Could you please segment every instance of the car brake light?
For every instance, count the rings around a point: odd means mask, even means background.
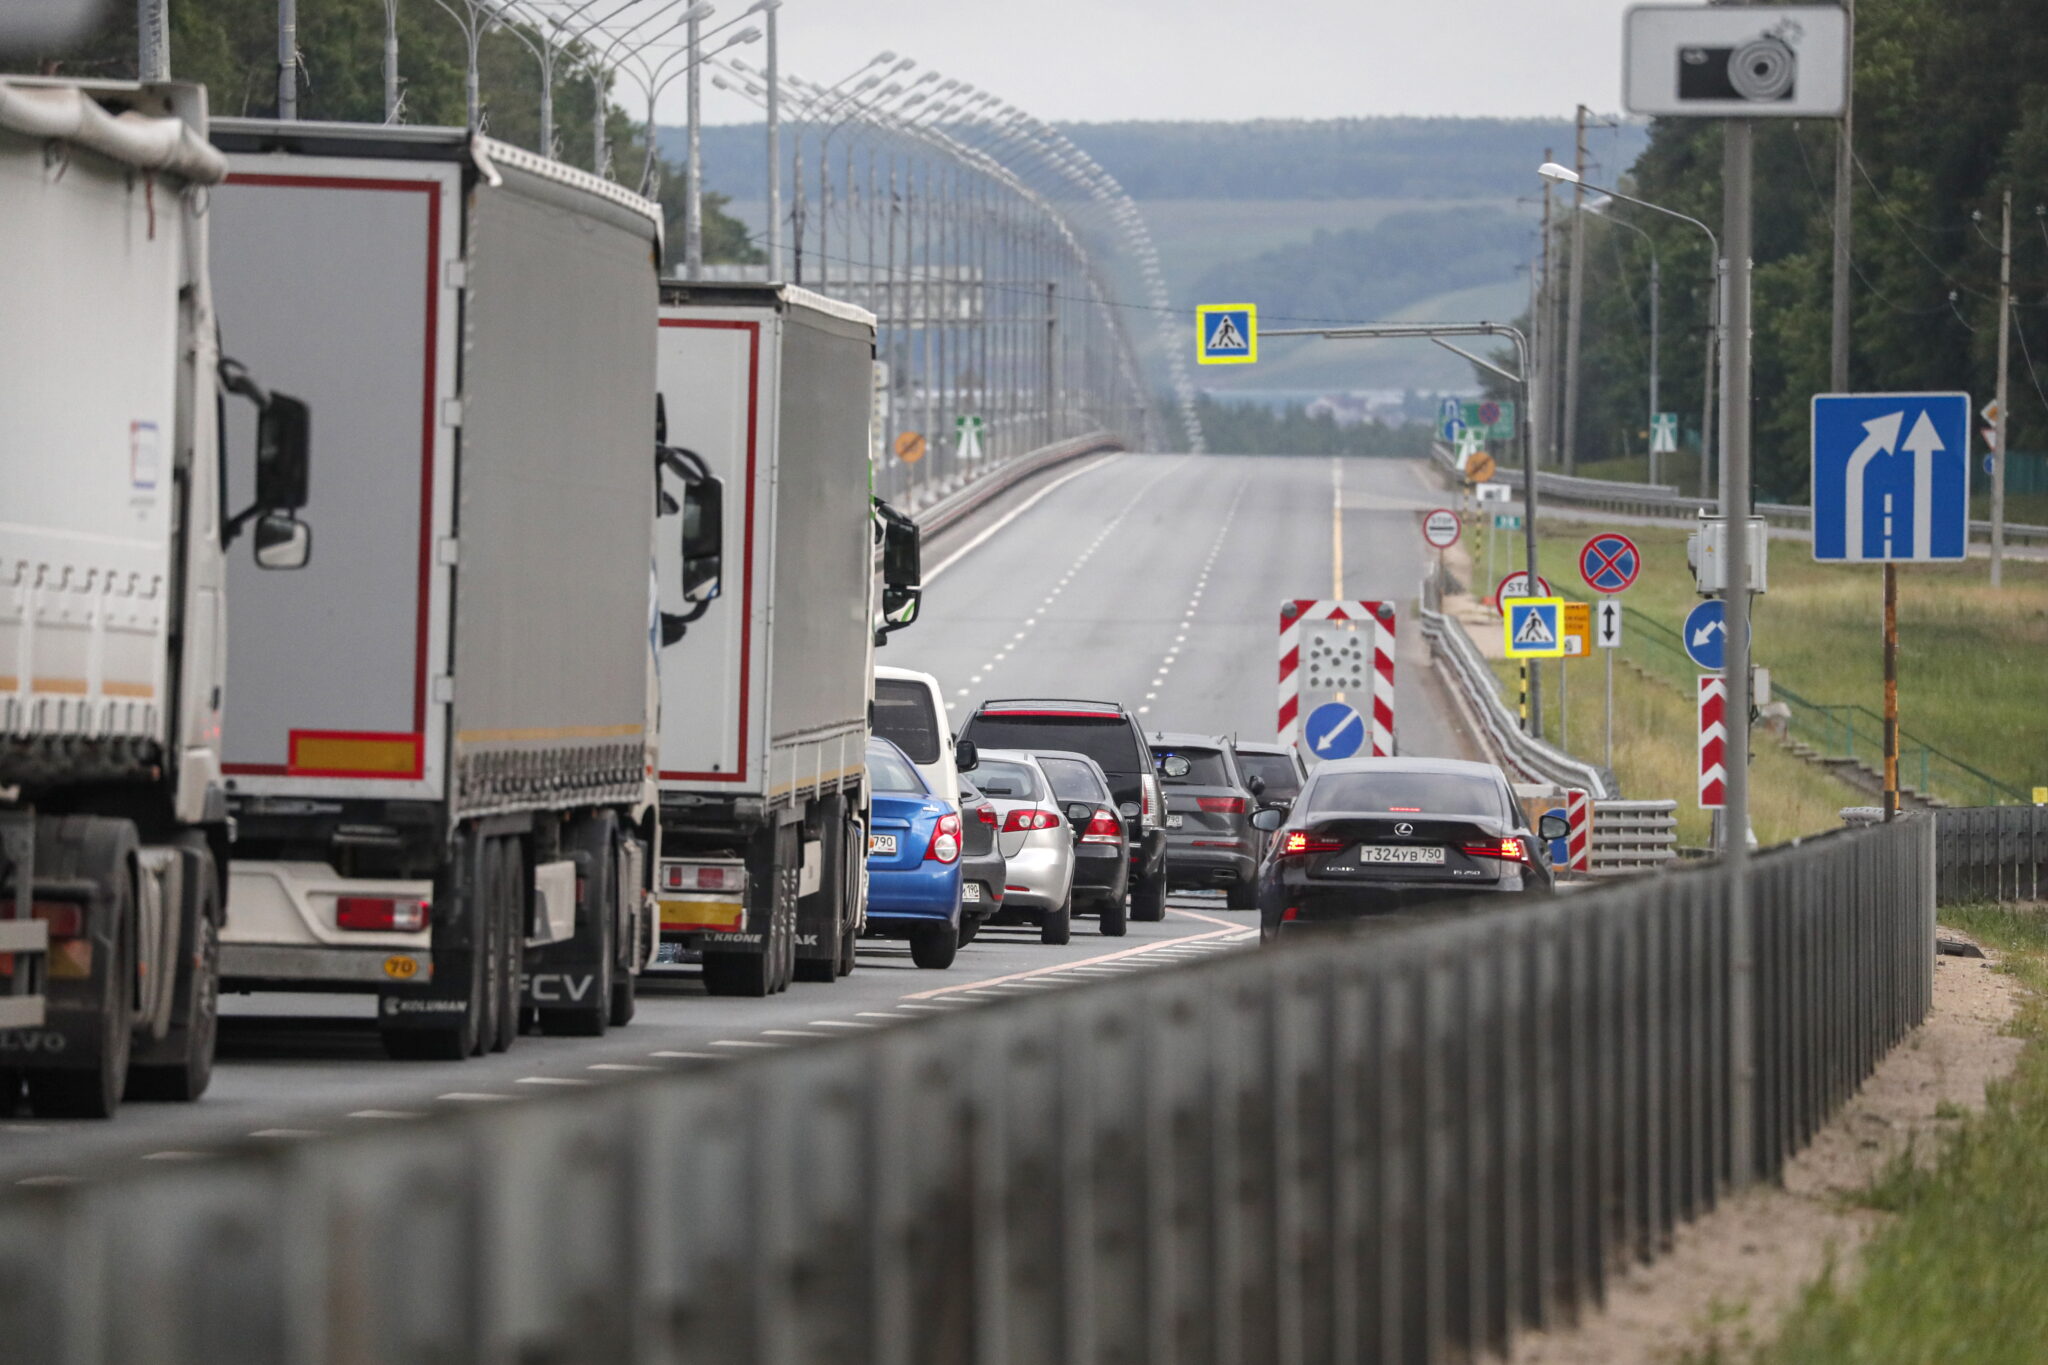
[[[1289,906],[1285,908],[1281,917],[1283,922],[1293,922],[1298,920],[1299,916],[1299,911],[1298,907]]]
[[[1122,841],[1122,828],[1120,820],[1115,813],[1105,808],[1097,808],[1091,816],[1081,839],[1082,843],[1114,845]]]
[[[45,922],[48,939],[54,940],[79,938],[85,934],[83,908],[70,901],[32,901],[32,918]]]
[[[430,901],[413,898],[360,897],[340,897],[337,901],[337,926],[345,930],[414,932],[427,928],[430,918]]]
[[[1527,861],[1527,850],[1524,841],[1517,837],[1505,837],[1496,842],[1463,845],[1460,850],[1468,856],[1487,857],[1515,861]]]
[[[1017,808],[1009,812],[1002,826],[1003,832],[1018,832],[1055,828],[1060,822],[1059,817],[1048,811],[1028,808]]]
[[[1388,810],[1393,813],[1420,813],[1422,808],[1416,807],[1400,807],[1389,807]]]
[[[1196,797],[1198,806],[1203,812],[1230,814],[1242,814],[1246,804],[1242,797]]]
[[[1155,821],[1158,813],[1155,801],[1155,781],[1148,775],[1141,778],[1141,798],[1142,802],[1141,819],[1149,823]]]
[[[939,818],[924,854],[925,861],[937,861],[943,864],[950,864],[956,861],[960,855],[961,822],[957,814],[949,812]]]
[[[1345,841],[1295,830],[1287,835],[1280,851],[1283,856],[1295,856],[1339,851],[1345,847]]]

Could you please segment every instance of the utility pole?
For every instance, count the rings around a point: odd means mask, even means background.
[[[138,58],[138,78],[145,82],[168,81],[170,74],[167,0],[141,0],[137,7]]]
[[[297,63],[296,0],[278,0],[277,63],[277,113],[279,120],[297,120],[296,69]],[[475,69],[473,61],[470,68],[470,81],[475,81]],[[472,96],[472,127],[474,122]]]
[[[1998,300],[1998,363],[1995,396],[1996,410],[1991,517],[1990,583],[1994,587],[2001,587],[2004,544],[2005,494],[2009,414],[2009,367],[2012,324],[2011,263],[2012,191],[2008,187],[2003,196],[2000,281]]]
[[[1654,241],[1646,237],[1650,244],[1651,254],[1650,283],[1649,416],[1651,435],[1649,459],[1649,483],[1659,484],[1659,469],[1655,438],[1656,417],[1660,410],[1659,387],[1660,381],[1661,265]]]
[[[1560,430],[1562,469],[1568,475],[1575,472],[1580,388],[1580,367],[1584,280],[1585,220],[1583,176],[1585,169],[1587,107],[1581,104],[1576,108],[1574,170],[1579,179],[1573,184],[1573,196],[1567,306],[1563,416]]]

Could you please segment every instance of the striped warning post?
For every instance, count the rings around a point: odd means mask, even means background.
[[[1372,756],[1391,756],[1394,751],[1394,655],[1396,639],[1396,615],[1393,603],[1378,601],[1333,601],[1297,599],[1283,603],[1279,617],[1278,654],[1277,734],[1279,743],[1290,745],[1297,743],[1300,719],[1299,677],[1301,624],[1310,620],[1372,621],[1374,682],[1370,708]]]
[[[1593,820],[1593,804],[1590,793],[1584,790],[1571,789],[1566,791],[1567,847],[1567,864],[1570,870],[1577,872],[1591,871],[1590,851]]]
[[[1726,681],[1721,675],[1698,675],[1699,805],[1702,809],[1721,809],[1724,805],[1726,770],[1725,766],[1726,720]]]

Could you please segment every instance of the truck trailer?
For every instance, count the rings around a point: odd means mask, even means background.
[[[238,836],[222,971],[227,990],[373,993],[385,1049],[399,1058],[454,1058],[509,1047],[525,1022],[547,1032],[594,1035],[631,1018],[636,974],[655,949],[650,877],[657,822],[651,582],[657,491],[655,325],[661,222],[657,206],[619,186],[465,130],[220,120],[212,131],[230,172],[211,200],[221,334],[308,394],[325,416],[321,548],[307,572],[292,578],[231,577],[225,772]]]
[[[205,90],[177,83],[67,82],[0,77],[0,469],[0,1029],[0,1112],[12,1111],[24,1083],[36,1114],[106,1117],[123,1097],[194,1100],[208,1087],[214,1055],[230,822],[221,751],[228,545],[249,530],[255,558],[248,577],[305,563],[310,531],[294,514],[306,502],[308,414],[304,403],[270,391],[217,349],[209,272],[207,197],[227,170],[208,141]],[[225,392],[257,403],[254,491],[226,501],[221,424]]]
[[[684,601],[694,587],[681,540],[662,535],[656,556],[662,600],[659,901],[665,958],[701,956],[705,985],[712,994],[761,996],[784,988],[793,977],[829,981],[852,970],[855,940],[864,923],[866,838],[865,750],[870,731],[873,646],[915,618],[920,592],[916,526],[872,495],[871,437],[875,320],[866,311],[784,284],[669,282],[662,287],[658,375],[670,439],[720,488],[721,544],[732,549],[715,600]]]

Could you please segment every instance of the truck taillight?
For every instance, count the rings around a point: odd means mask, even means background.
[[[956,862],[960,854],[961,823],[958,815],[948,812],[939,818],[924,854],[924,860],[949,864]]]
[[[1060,822],[1059,817],[1048,811],[1028,808],[1012,809],[1006,817],[1002,826],[1003,832],[1020,832],[1055,828]]]
[[[1210,813],[1239,814],[1244,812],[1246,804],[1242,797],[1196,797],[1197,803],[1202,811]]]
[[[1122,841],[1122,828],[1120,820],[1114,812],[1104,808],[1097,808],[1090,818],[1081,839],[1082,843],[1114,845]]]
[[[414,932],[427,928],[430,920],[430,902],[422,899],[350,896],[337,898],[336,925],[343,930]]]
[[[32,902],[32,918],[45,922],[48,939],[54,940],[79,938],[85,934],[83,907],[71,902],[41,900]]]
[[[664,892],[707,892],[739,894],[744,892],[746,884],[745,867],[740,864],[712,864],[666,863],[661,868],[660,885]]]

